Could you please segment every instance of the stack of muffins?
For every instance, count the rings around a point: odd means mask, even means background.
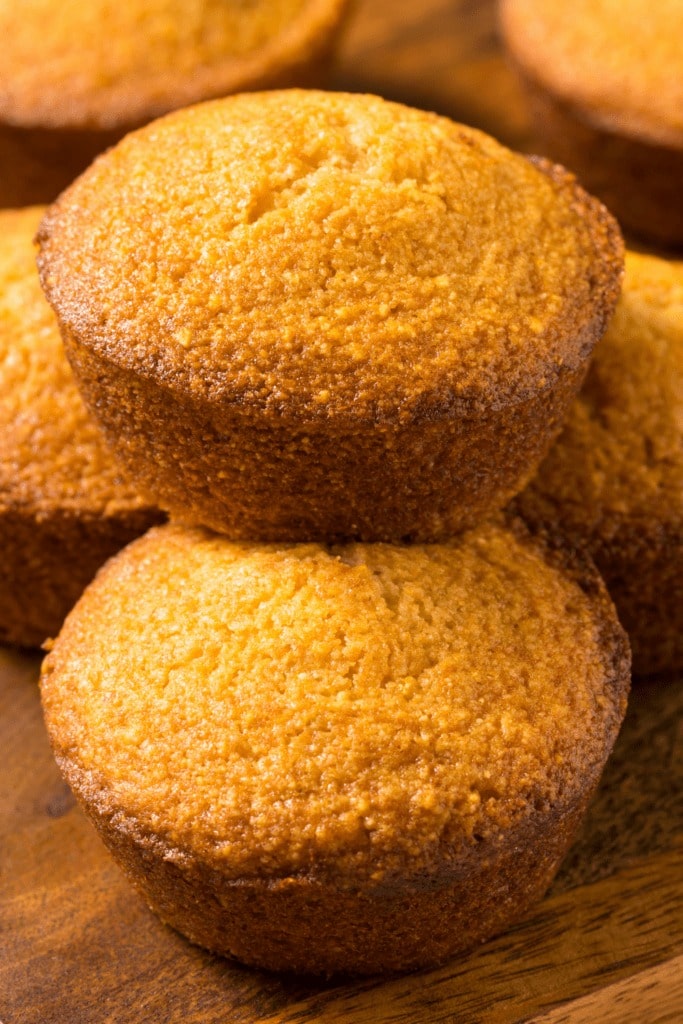
[[[0,577],[0,637],[29,646],[58,631],[67,611],[104,558],[166,517],[109,562],[73,609],[45,661],[41,684],[47,726],[59,766],[110,850],[158,915],[195,942],[258,967],[320,973],[402,970],[438,963],[510,925],[547,889],[597,783],[625,711],[630,649],[594,560],[629,632],[638,673],[682,666],[683,542],[682,366],[683,263],[628,251],[621,297],[622,243],[614,218],[559,165],[515,155],[474,129],[373,97],[293,90],[241,95],[179,111],[135,131],[98,160],[50,207],[0,213],[0,385],[8,397],[0,423],[0,538],[6,553]],[[0,75],[0,205],[48,201],[105,146],[175,106],[235,91],[307,82],[320,67],[346,11],[346,0],[288,0],[237,7],[205,0],[179,13],[175,0],[111,9],[65,3],[56,11],[39,0],[15,8],[0,0],[5,56]],[[678,192],[683,148],[677,60],[680,0],[668,0],[643,24],[641,0],[557,6],[548,0],[501,0],[502,30],[544,130],[544,149],[573,168],[630,229],[664,244],[683,242]],[[30,240],[40,222],[40,277],[53,313],[40,295]],[[31,49],[47,13],[51,29],[40,64]]]
[[[160,918],[209,949],[267,968],[323,973],[401,970],[438,963],[510,925],[547,889],[591,797],[624,715],[630,650],[593,558],[630,633],[637,672],[680,667],[683,563],[681,344],[683,264],[628,252],[621,299],[622,243],[614,219],[559,166],[514,155],[476,130],[372,97],[283,90],[239,96],[180,111],[132,133],[94,164],[49,208],[1,214],[0,378],[10,401],[2,421],[0,529],[6,550],[0,616],[5,641],[32,644],[58,629],[67,609],[104,557],[168,512],[171,523],[151,529],[109,562],[70,613],[44,664],[41,685],[47,727],[60,768],[113,854]],[[70,2],[48,13],[55,32],[39,65],[27,58],[45,0],[14,8],[0,0],[7,55],[0,74],[0,203],[48,200],[105,145],[174,106],[235,90],[307,80],[328,48],[347,4],[340,0],[287,0],[235,9],[205,0],[180,22],[171,0],[113,12],[103,52],[100,11]],[[678,196],[682,146],[677,83],[656,75],[676,61],[678,0],[667,0],[647,25],[649,45],[633,53],[637,0],[561,7],[546,0],[502,0],[504,33],[546,128],[546,148],[564,158],[630,227],[665,244],[683,241]],[[83,405],[57,343],[57,324],[38,292],[29,241],[41,217],[39,271],[82,396],[132,483],[125,482]],[[604,49],[607,24],[613,58],[605,65],[589,47]]]
[[[508,926],[546,889],[588,803],[623,718],[629,677],[629,646],[593,563],[549,533],[532,534],[516,517],[498,511],[529,481],[563,422],[617,301],[622,270],[622,242],[613,218],[560,167],[513,154],[476,130],[375,98],[293,90],[235,97],[182,110],[135,132],[94,163],[49,209],[39,230],[41,279],[83,394],[139,492],[171,514],[171,524],[153,529],[109,562],[73,610],[45,662],[41,685],[47,725],[59,766],[111,851],[158,914],[198,944],[257,966],[320,973],[406,969],[438,962]]]

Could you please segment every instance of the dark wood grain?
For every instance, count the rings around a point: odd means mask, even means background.
[[[315,983],[248,970],[202,952],[159,923],[125,882],[57,774],[42,723],[37,687],[39,657],[0,651],[0,1023],[5,1024],[290,1024],[366,1024],[441,1024],[673,1024],[683,1019],[683,678],[641,683],[634,689],[625,726],[584,826],[547,898],[511,932],[438,970],[392,979],[369,979],[359,983]],[[376,92],[477,125],[517,148],[529,148],[530,135],[523,99],[497,43],[493,3],[458,0],[358,0],[331,84],[336,88]]]

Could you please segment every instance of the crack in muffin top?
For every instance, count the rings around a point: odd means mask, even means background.
[[[234,97],[174,113],[131,135],[92,165],[49,211],[40,230],[42,283],[66,332],[104,358],[194,399],[229,406],[245,417],[254,410],[301,421],[360,415],[400,421],[479,405],[516,402],[553,385],[562,369],[579,367],[601,332],[618,290],[622,254],[616,226],[603,207],[580,190],[571,176],[549,165],[542,169],[473,128],[373,97],[291,90]]]

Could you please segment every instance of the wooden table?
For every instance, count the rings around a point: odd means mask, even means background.
[[[675,1024],[683,1023],[683,678],[640,683],[634,689],[625,725],[584,828],[546,899],[511,932],[437,970],[392,979],[312,984],[244,969],[196,949],[158,922],[128,886],[76,805],[54,766],[42,724],[37,687],[39,657],[0,651],[0,1021],[4,1024],[397,1024],[514,1024]],[[479,125],[511,145],[526,149],[531,141],[522,97],[499,52],[491,4],[459,0],[361,0],[349,25],[333,86],[375,92]]]

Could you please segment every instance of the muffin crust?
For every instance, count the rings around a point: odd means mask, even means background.
[[[34,235],[45,209],[39,207],[0,213],[0,386],[3,396],[0,406],[0,545],[3,555],[0,571],[0,638],[6,642],[32,647],[58,631],[64,616],[104,560],[162,517],[147,505],[125,480],[81,400],[62,347],[56,320],[42,293],[35,266]]]
[[[514,155],[480,132],[376,98],[294,91],[231,98],[171,115],[129,137],[88,171],[50,210],[40,230],[42,283],[59,318],[67,349],[89,400],[141,487],[174,512],[237,536],[305,538],[309,536],[436,537],[469,523],[519,489],[546,447],[617,297],[622,247],[614,221],[560,169]],[[506,460],[495,450],[508,430],[511,441]],[[435,477],[449,484],[435,494]]]
[[[152,531],[108,564],[71,615],[44,666],[42,690],[47,723],[59,765],[109,846],[158,913],[198,943],[262,966],[310,971],[399,969],[437,961],[508,924],[549,883],[596,782],[623,715],[628,678],[628,648],[596,573],[531,540],[520,526],[487,525],[450,546],[322,545],[250,545],[174,525]],[[313,945],[305,935],[318,924],[322,927]],[[459,933],[448,915],[458,905]],[[124,642],[137,629],[137,644]]]

